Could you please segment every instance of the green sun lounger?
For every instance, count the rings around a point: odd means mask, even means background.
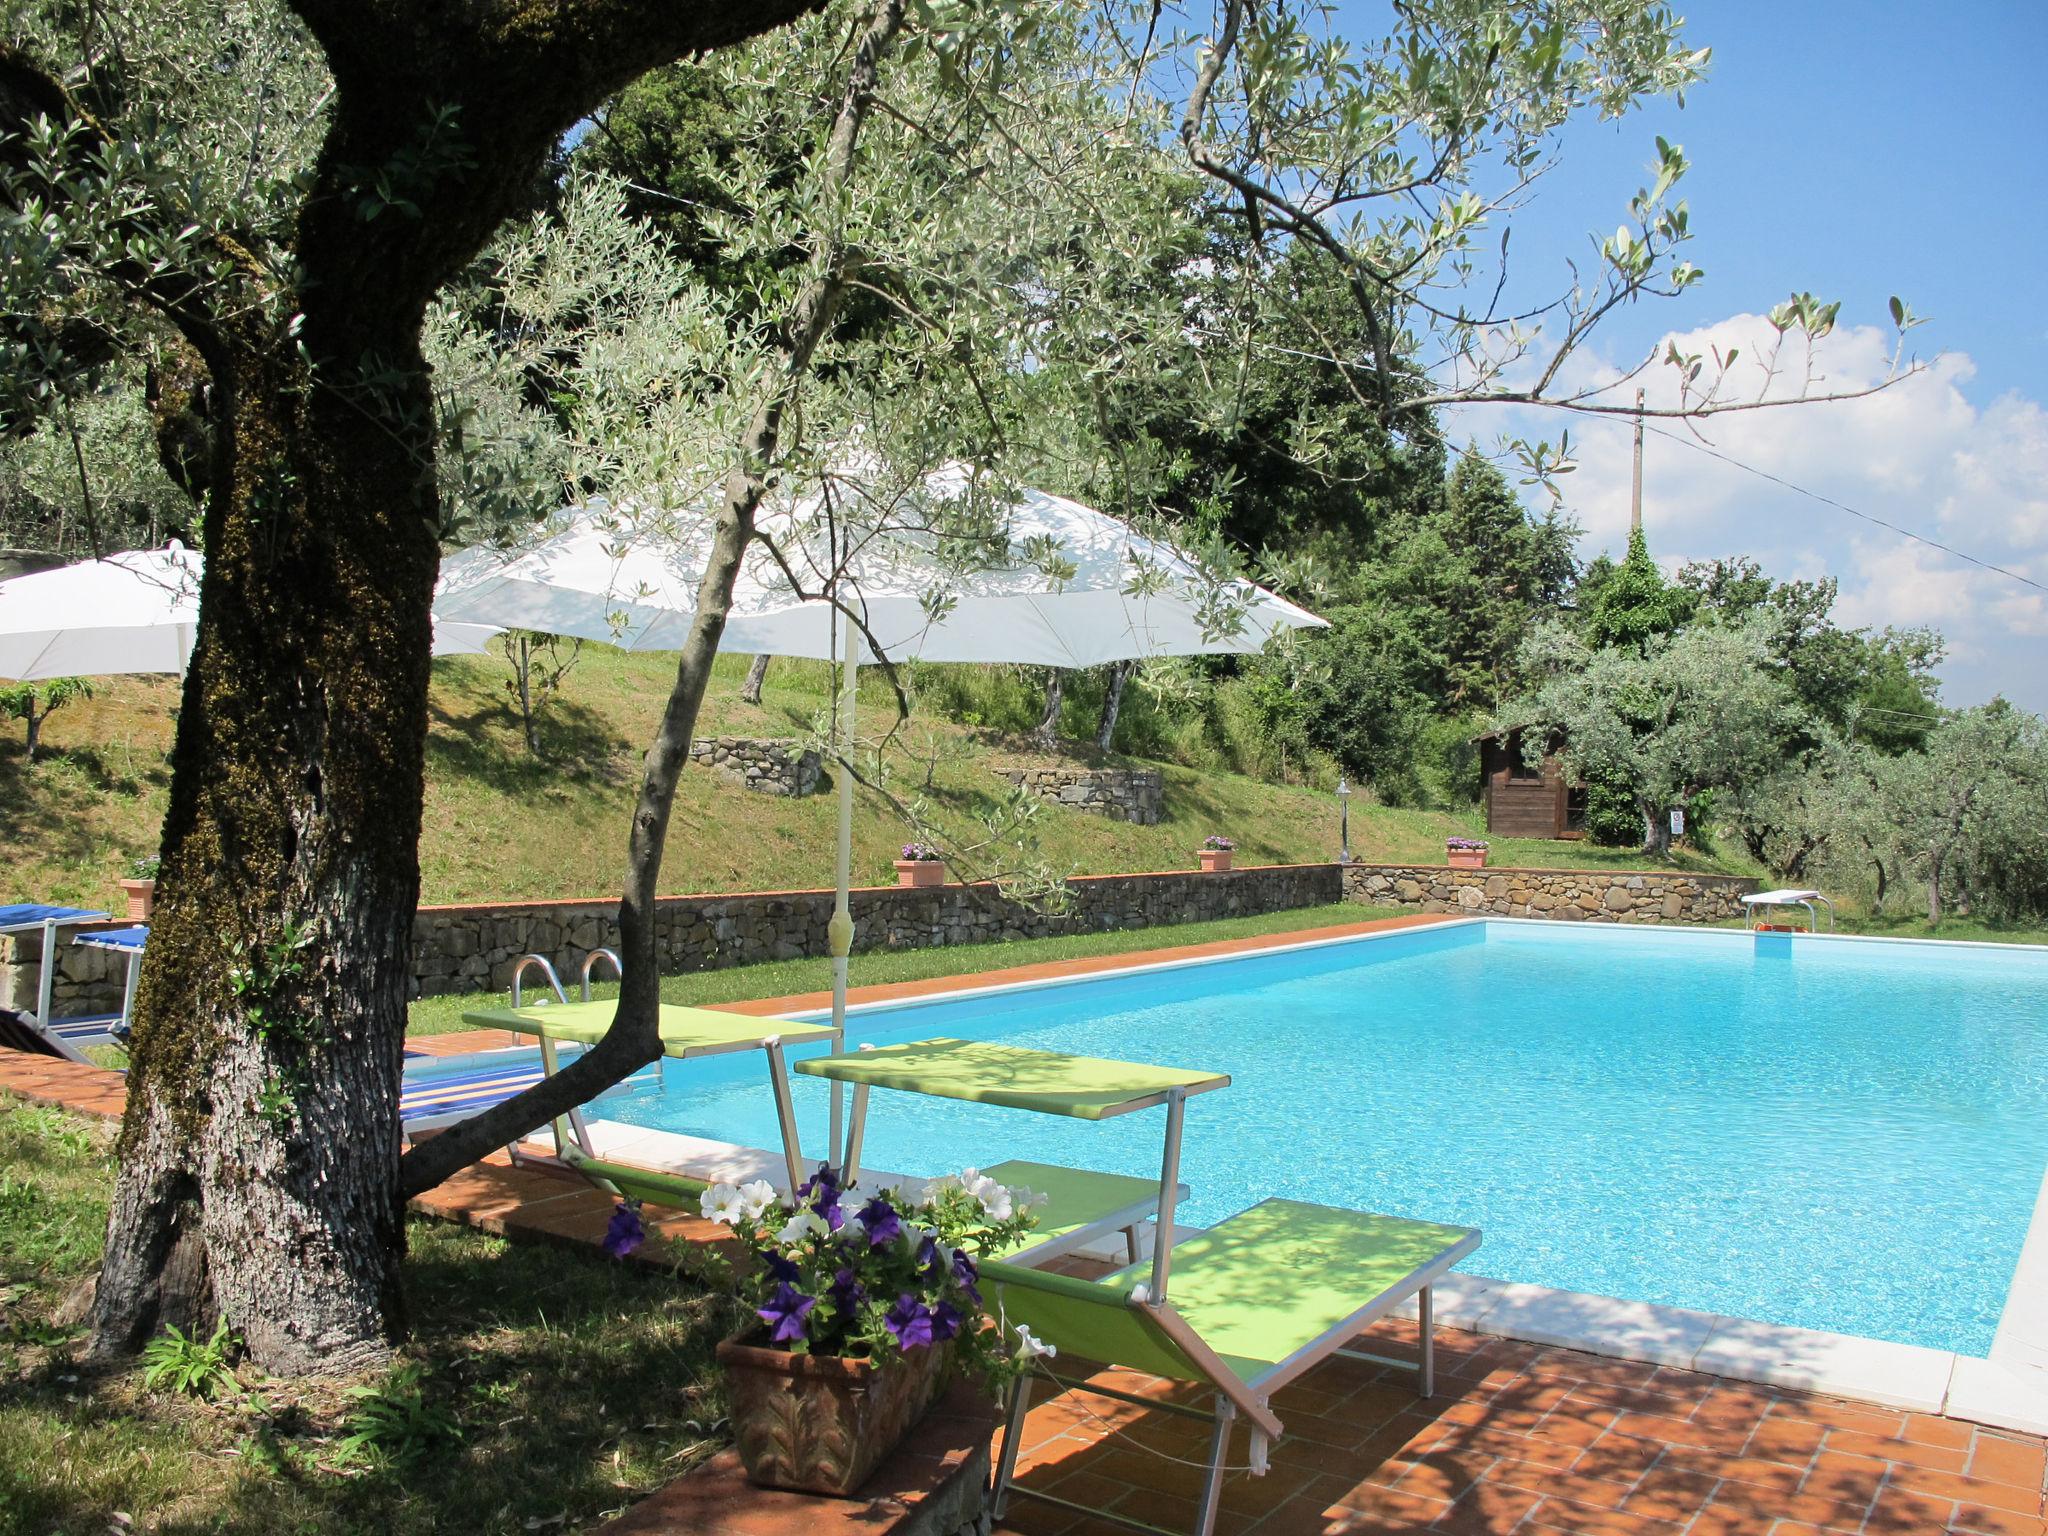
[[[1214,1409],[1162,1403],[1089,1382],[1085,1375],[1042,1372],[1063,1389],[1085,1391],[1213,1421],[1211,1448],[1194,1528],[1195,1536],[1212,1533],[1232,1429],[1239,1416],[1249,1423],[1252,1471],[1263,1473],[1269,1444],[1284,1432],[1269,1403],[1273,1393],[1334,1355],[1418,1370],[1421,1396],[1433,1393],[1432,1286],[1480,1244],[1480,1231],[1272,1198],[1180,1243],[1173,1252],[1171,1301],[1154,1303],[1144,1283],[1150,1271],[1139,1264],[1094,1282],[993,1261],[983,1266],[984,1287],[1006,1333],[1021,1325],[1058,1350],[1060,1366],[1075,1357],[1214,1388]],[[1162,1528],[1016,1485],[1015,1470],[1033,1376],[1025,1375],[1013,1390],[997,1470],[994,1513],[998,1521],[1013,1493],[1150,1533]],[[1348,1347],[1361,1330],[1413,1296],[1419,1302],[1420,1362],[1395,1361]]]
[[[800,1023],[662,1003],[658,1009],[657,1028],[664,1058],[685,1061],[758,1049],[764,1050],[784,1146],[785,1168],[791,1186],[801,1181],[797,1128],[784,1065],[784,1045],[836,1042],[841,1032],[829,1024]],[[538,1038],[545,1075],[557,1071],[556,1046],[565,1043],[589,1047],[602,1040],[613,1024],[619,1006],[615,1000],[584,1000],[578,1002],[465,1010],[464,1022],[480,1028],[500,1028]],[[579,1106],[554,1124],[558,1155],[573,1144],[586,1159],[593,1155]],[[527,956],[520,963],[536,960],[552,982],[553,970],[541,956]]]

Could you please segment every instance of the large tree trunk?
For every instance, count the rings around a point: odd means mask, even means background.
[[[213,363],[225,400],[204,531],[203,623],[184,686],[151,944],[141,976],[117,1182],[95,1309],[98,1349],[133,1350],[163,1323],[223,1315],[269,1371],[288,1374],[355,1369],[381,1355],[398,1324],[397,1091],[405,1016],[426,726],[430,599],[439,556],[430,461],[431,403],[419,354],[396,337],[385,354],[397,364],[380,412],[310,381],[295,352],[250,335]]]
[[[1944,861],[1939,850],[1931,851],[1927,886],[1928,902],[1928,921],[1930,926],[1939,924],[1943,915],[1943,887]]]

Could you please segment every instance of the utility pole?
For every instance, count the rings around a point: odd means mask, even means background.
[[[1636,393],[1636,408],[1634,438],[1634,456],[1631,513],[1631,533],[1640,533],[1642,526],[1642,483],[1644,432],[1643,410],[1645,398],[1645,390],[1639,387]]]

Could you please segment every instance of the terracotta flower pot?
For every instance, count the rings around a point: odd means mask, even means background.
[[[1446,848],[1447,862],[1450,868],[1482,868],[1486,866],[1488,850],[1482,849]]]
[[[853,1494],[926,1413],[944,1385],[952,1350],[926,1346],[878,1366],[870,1360],[798,1355],[728,1339],[717,1346],[717,1358],[727,1374],[737,1448],[750,1480],[761,1486],[843,1497]]]
[[[943,862],[935,860],[913,860],[897,859],[894,864],[900,886],[918,888],[939,886],[944,882],[945,867]]]
[[[1197,850],[1201,870],[1205,872],[1224,872],[1232,869],[1234,850],[1205,850]]]
[[[124,879],[119,882],[126,895],[127,904],[126,917],[130,922],[145,922],[151,917],[156,881],[152,878],[142,879]]]

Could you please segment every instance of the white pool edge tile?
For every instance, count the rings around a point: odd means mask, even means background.
[[[1958,1355],[1944,1409],[1949,1416],[1996,1428],[2038,1435],[2048,1435],[2048,1371],[2032,1367],[2016,1369],[1996,1361]]]
[[[2010,1358],[1986,1360],[1950,1352],[1453,1272],[1438,1283],[1433,1293],[1435,1319],[1445,1327],[1593,1354],[1956,1418],[2010,1431],[2048,1435],[2048,1346],[2033,1363],[2033,1347],[2010,1340]],[[630,1160],[661,1169],[723,1179],[762,1177],[783,1183],[781,1153],[605,1120],[591,1120],[587,1128],[601,1155],[631,1154]],[[918,1183],[901,1175],[868,1170],[862,1182]],[[1096,1256],[1115,1261],[1121,1257],[1120,1237]],[[1418,1310],[1412,1300],[1395,1313],[1412,1320]],[[1175,1238],[1183,1240],[1201,1229],[1180,1224]]]
[[[2048,1364],[2048,1172],[2042,1181],[1988,1357],[1995,1363],[2012,1363],[2030,1367]]]

